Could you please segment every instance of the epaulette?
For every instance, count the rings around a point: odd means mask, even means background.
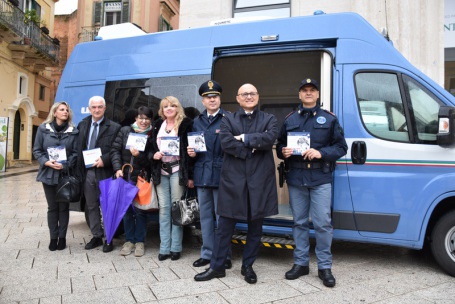
[[[285,117],[285,120],[290,116],[298,110],[295,110],[291,112]]]
[[[330,114],[336,118],[336,116],[333,112],[329,111],[326,109],[321,109],[323,110],[329,114]]]

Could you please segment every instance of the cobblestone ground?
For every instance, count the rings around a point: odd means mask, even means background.
[[[83,214],[71,211],[66,250],[52,252],[48,251],[49,237],[46,216],[46,203],[41,184],[35,181],[36,173],[22,168],[21,172],[13,170],[0,176],[0,303],[208,303],[401,303],[455,303],[455,279],[442,272],[430,256],[424,252],[386,246],[335,242],[333,246],[334,261],[333,272],[337,280],[336,288],[325,288],[317,277],[317,268],[314,255],[311,256],[310,274],[293,281],[284,280],[284,274],[292,265],[292,250],[261,248],[259,257],[254,266],[258,276],[258,283],[253,285],[246,283],[240,273],[242,247],[233,246],[233,268],[227,271],[226,277],[205,282],[194,282],[193,276],[204,269],[192,267],[192,262],[198,258],[200,245],[199,230],[185,229],[183,253],[180,260],[159,262],[157,258],[159,245],[158,224],[150,220],[147,231],[146,254],[138,259],[132,255],[124,257],[118,254],[124,240],[123,236],[114,240],[115,250],[109,253],[102,253],[101,247],[88,251],[83,246],[92,238]]]

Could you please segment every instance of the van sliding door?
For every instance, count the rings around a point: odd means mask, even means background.
[[[272,49],[241,49],[215,50],[215,55],[213,69],[213,78],[223,86],[222,107],[226,110],[233,112],[237,111],[239,107],[236,98],[238,88],[245,83],[252,83],[259,91],[259,109],[274,114],[278,120],[280,130],[286,116],[295,109],[301,102],[298,97],[298,90],[300,82],[307,77],[317,79],[321,85],[321,100],[324,108],[331,109],[332,57],[326,50],[303,49],[296,51],[297,46],[289,47],[288,51],[284,46],[280,48],[276,46]],[[279,200],[279,215],[273,218],[293,219],[289,205],[289,198],[286,183],[283,188],[279,188],[277,174],[277,185]],[[274,153],[277,166],[281,162]]]

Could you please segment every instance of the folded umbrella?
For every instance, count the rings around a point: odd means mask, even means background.
[[[130,205],[131,205],[138,191],[137,187],[122,178],[113,179],[112,177],[99,182],[100,196],[100,203],[106,237],[106,242],[110,244],[117,228]],[[131,172],[132,170],[132,166],[128,164],[125,165],[131,166]]]

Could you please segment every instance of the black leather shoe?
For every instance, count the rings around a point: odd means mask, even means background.
[[[169,254],[159,254],[158,256],[158,260],[161,261],[163,261],[171,257],[170,256]]]
[[[288,280],[294,280],[300,277],[301,276],[310,274],[309,273],[309,266],[303,266],[294,264],[291,270],[287,271],[285,274],[285,278]]]
[[[253,266],[244,266],[242,265],[241,269],[241,273],[244,277],[245,281],[250,284],[253,284],[257,282],[257,276],[252,267]]]
[[[64,250],[66,247],[66,238],[60,238],[58,239],[57,250]]]
[[[171,260],[173,260],[174,261],[179,259],[181,255],[180,256],[180,252],[172,252],[171,250],[170,255]]]
[[[194,262],[193,265],[195,267],[200,267],[208,265],[210,262],[210,260],[201,258],[200,258]]]
[[[85,249],[88,250],[90,250],[102,245],[103,245],[103,243],[102,239],[97,237],[93,237],[90,241],[90,242],[85,245]]]
[[[333,275],[332,274],[331,269],[322,269],[318,270],[318,277],[322,280],[324,285],[327,287],[334,287],[336,283],[336,281]]]
[[[49,248],[50,251],[55,251],[57,249],[58,245],[58,239],[51,239],[50,243],[48,248]]]
[[[231,260],[226,260],[224,264],[225,269],[230,269],[232,268],[232,264]]]
[[[113,249],[114,248],[112,243],[108,244],[105,240],[105,243],[104,243],[102,251],[105,253],[111,252]]]
[[[195,275],[194,280],[197,281],[207,281],[216,278],[221,278],[226,276],[225,271],[217,271],[210,268],[205,271],[199,274]]]

